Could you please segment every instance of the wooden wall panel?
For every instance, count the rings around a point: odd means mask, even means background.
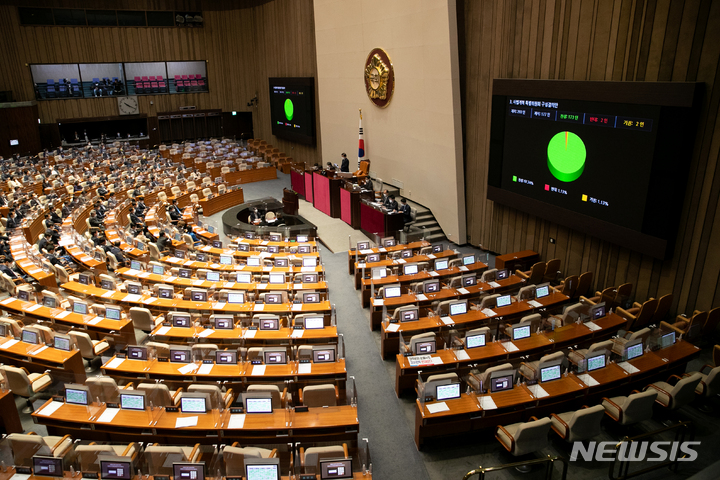
[[[720,151],[720,2],[707,0],[488,0],[459,2],[458,20],[464,33],[463,83],[468,239],[471,243],[502,253],[530,248],[539,252],[544,259],[561,258],[563,272],[568,275],[594,270],[597,289],[631,281],[639,300],[674,292],[673,309],[679,313],[720,305],[720,215],[720,173],[718,166]],[[492,78],[521,78],[616,81],[705,81],[706,88],[694,146],[686,194],[683,199],[683,212],[673,259],[661,261],[492,202],[486,199]],[[551,236],[557,243],[548,243]]]

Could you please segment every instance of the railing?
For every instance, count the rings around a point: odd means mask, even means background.
[[[623,445],[627,445],[622,452],[633,452],[632,444],[641,440],[675,430],[675,442],[693,441],[695,434],[694,423],[687,421],[683,421],[658,430],[646,433],[630,438],[626,436],[615,447],[614,458],[609,470],[609,480],[624,480],[645,474],[654,470],[670,466],[672,471],[677,471],[678,465],[678,461],[687,455],[678,456],[675,458],[670,458],[666,461],[656,463],[652,465],[633,472],[629,472],[630,465],[634,460],[627,459],[627,453],[624,459],[617,460]],[[615,468],[619,461],[618,476],[615,475]],[[685,438],[689,435],[689,439]]]
[[[567,476],[568,464],[566,458],[555,456],[548,456],[543,458],[519,462],[493,467],[484,467],[480,466],[476,469],[469,472],[462,479],[466,480],[477,474],[479,479],[480,480],[484,480],[486,473],[495,472],[511,468],[523,467],[528,469],[535,465],[544,465],[545,469],[545,474],[544,479],[549,480],[553,478],[554,468],[554,462],[561,462],[561,475],[560,480],[565,480]]]

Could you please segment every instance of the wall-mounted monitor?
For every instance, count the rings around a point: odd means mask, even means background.
[[[280,138],[304,144],[315,145],[315,81],[313,77],[276,78],[271,77],[269,81],[270,105],[272,134]]]

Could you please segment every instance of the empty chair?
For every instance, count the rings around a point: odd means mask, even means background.
[[[708,316],[702,328],[702,337],[708,341],[711,341],[715,333],[718,323],[720,323],[720,307],[716,307],[708,312]]]
[[[518,292],[517,297],[516,297],[518,301],[531,300],[535,298],[535,293],[536,285],[532,284],[531,285],[527,285],[521,288]]]
[[[487,308],[491,309],[495,307],[496,307],[496,303],[497,299],[501,296],[498,294],[494,294],[492,295],[488,295],[482,298],[478,307],[481,310]]]
[[[542,282],[547,282],[552,283],[556,282],[561,273],[560,270],[560,259],[552,259],[547,262],[545,270],[543,277]]]
[[[523,272],[524,271],[516,270],[516,275],[527,280],[529,283],[534,284],[542,283],[543,277],[545,273],[546,268],[546,264],[543,262],[538,262],[531,267],[531,270]]]
[[[579,279],[578,275],[572,275],[560,282],[558,289],[562,294],[567,296],[572,299],[574,298],[578,287]]]
[[[635,332],[625,332],[624,335],[620,335],[612,339],[613,344],[612,351],[614,353],[621,355],[624,353],[625,346],[628,342],[639,339],[643,340],[644,345],[651,332],[651,329],[646,327]]]
[[[212,190],[209,188],[204,188],[202,191],[204,198],[209,198],[212,194]]]
[[[247,392],[259,393],[260,392],[267,392],[271,394],[272,398],[272,408],[275,409],[285,408],[286,404],[290,403],[292,398],[286,387],[281,391],[277,385],[267,384],[253,384],[247,386]]]
[[[672,292],[662,296],[658,300],[657,307],[652,319],[650,323],[656,325],[657,325],[666,318],[667,315],[671,306],[673,297]]]
[[[506,363],[487,368],[484,372],[480,373],[470,373],[467,380],[468,382],[477,392],[486,391],[488,390],[487,386],[487,382],[489,378],[491,373],[514,369],[512,363]]]
[[[129,444],[113,445],[101,445],[93,443],[89,445],[76,445],[75,452],[82,471],[93,472],[100,472],[100,464],[98,456],[118,456],[129,457],[134,461],[141,448],[137,443],[133,442]]]
[[[219,184],[218,187],[218,195],[221,195],[227,192],[227,188],[225,184]]]
[[[299,397],[300,401],[304,406],[311,407],[319,407],[336,406],[338,401],[338,395],[337,387],[331,384],[324,384],[322,385],[311,385],[299,390]]]
[[[637,330],[649,325],[657,309],[658,301],[652,298],[645,302],[638,308],[636,307],[626,310],[621,307],[616,308],[616,312],[628,321],[624,330]]]
[[[174,197],[177,197],[181,195],[182,191],[179,186],[173,186],[171,189],[171,191]]]
[[[85,385],[90,388],[90,396],[92,401],[96,401],[98,399],[103,402],[109,402],[114,403],[118,401],[121,389],[112,377],[104,376],[91,376],[86,379]],[[128,384],[123,387],[123,389],[132,389],[132,384]]]
[[[605,410],[605,414],[620,425],[629,425],[641,422],[652,418],[653,410],[652,406],[657,397],[657,391],[650,389],[641,392],[634,390],[630,396],[603,397],[602,405]]]
[[[550,418],[552,423],[551,427],[553,431],[559,435],[561,439],[570,442],[585,440],[590,439],[598,435],[601,429],[601,421],[604,415],[605,409],[602,405],[597,405],[592,407],[585,407],[576,411],[567,412],[559,414],[552,413]]]
[[[193,358],[197,359],[202,360],[209,358],[214,358],[215,354],[219,347],[216,344],[202,343],[193,345],[192,345],[191,349]]]
[[[163,407],[176,405],[181,393],[182,389],[178,389],[173,393],[171,393],[168,387],[163,383],[141,383],[137,386],[137,390],[146,392],[147,401],[152,403],[154,406]]]
[[[190,385],[187,389],[187,393],[199,393],[208,394],[210,401],[210,409],[216,409],[229,407],[233,400],[233,393],[232,389],[228,389],[224,394],[217,385],[201,384]],[[182,396],[181,392],[180,399]]]
[[[608,352],[612,350],[613,344],[614,346],[613,340],[606,340],[606,341],[594,343],[589,348],[585,349],[581,349],[575,350],[570,352],[568,356],[568,360],[576,366],[580,366],[585,359],[589,357],[594,353],[598,353],[604,350]]]
[[[13,454],[13,464],[21,466],[33,466],[32,458],[34,455],[49,456],[57,458],[64,458],[72,452],[73,441],[70,435],[61,436],[42,436],[32,432],[27,434],[13,433],[6,436]]]
[[[299,452],[300,464],[303,468],[312,467],[316,469],[311,471],[319,471],[317,469],[320,461],[326,459],[348,458],[348,447],[344,442],[342,446],[336,445],[305,448],[301,446]]]
[[[525,455],[539,450],[548,444],[547,435],[552,423],[550,419],[546,417],[538,420],[534,415],[529,422],[523,423],[522,422],[504,426],[498,426],[496,432],[495,437],[503,446],[508,452],[515,456]],[[529,467],[523,470],[529,471]]]
[[[196,185],[194,181],[190,180],[186,183],[186,187],[188,192],[193,191],[196,189]]]
[[[16,395],[26,398],[28,407],[25,411],[29,412],[32,411],[32,402],[39,393],[49,388],[52,383],[52,378],[48,371],[41,373],[29,373],[25,368],[6,365],[0,367],[0,373],[6,381],[6,386]]]
[[[156,317],[148,309],[140,307],[131,307],[129,311],[130,317],[133,323],[134,328],[136,328],[146,332],[152,331],[156,326],[164,321],[164,318],[161,314]]]
[[[168,358],[170,349],[169,345],[165,343],[148,341],[145,345],[150,349],[154,349],[156,357]]]
[[[88,360],[89,364],[85,371],[93,371],[93,362],[101,362],[101,354],[111,348],[107,340],[92,340],[87,333],[78,331],[70,331],[69,334],[73,339],[80,352],[83,359]]]
[[[558,351],[551,354],[545,355],[536,361],[526,362],[522,362],[518,372],[528,380],[537,380],[540,370],[546,366],[560,362],[562,364],[565,359],[565,355],[563,351]]]
[[[672,375],[667,382],[656,382],[647,386],[645,390],[651,389],[656,390],[658,394],[656,402],[669,410],[676,410],[689,403],[695,398],[695,392],[702,378],[701,374],[697,372],[688,376],[681,378],[676,375]],[[674,386],[669,382],[674,379],[678,379]]]
[[[481,276],[480,281],[486,283],[491,281],[495,281],[497,273],[497,269],[487,269]]]
[[[223,449],[222,454],[224,464],[227,476],[235,476],[239,478],[244,477],[245,473],[245,458],[250,458],[254,459],[261,458],[273,458],[277,456],[277,449],[272,450],[263,448],[253,447],[240,447],[238,442],[234,442],[231,446],[227,446]]]
[[[691,372],[684,374],[687,376],[697,373],[701,375],[701,380],[695,390],[698,395],[706,399],[712,398],[716,395],[720,394],[720,365],[713,366],[705,363],[698,372]],[[717,345],[715,349],[719,348]]]
[[[201,453],[199,444],[192,446],[164,446],[156,444],[150,444],[145,449],[145,457],[148,467],[148,473],[152,475],[173,475],[173,468],[172,464],[178,462],[197,462]]]

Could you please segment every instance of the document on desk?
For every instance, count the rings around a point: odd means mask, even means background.
[[[198,370],[197,374],[202,375],[206,375],[210,374],[214,365],[215,364],[202,364]]]
[[[438,402],[434,403],[430,403],[426,404],[428,411],[432,414],[450,410],[446,403],[444,402]]]
[[[303,309],[303,304],[299,304],[293,303],[291,309],[293,311],[302,311]]]
[[[488,308],[485,308],[481,310],[481,314],[482,313],[488,317],[492,317],[498,315],[493,310]]]
[[[396,332],[399,330],[399,326],[401,326],[397,323],[389,323],[385,328],[386,332]]]
[[[416,300],[419,301],[427,301],[428,299],[426,295],[421,293],[416,295]]]
[[[488,282],[488,286],[489,285],[494,288],[498,288],[502,286],[498,283],[494,281],[490,281],[492,282]]]
[[[257,332],[257,330],[250,330],[248,329],[243,332],[243,336],[241,336],[245,339],[250,339],[255,337]]]
[[[599,382],[593,378],[590,374],[582,374],[577,376],[578,379],[584,384],[590,387],[595,386],[599,384]]]
[[[40,304],[36,304],[24,310],[27,312],[32,312],[42,307],[42,305]]]
[[[233,429],[239,429],[243,428],[246,415],[244,414],[231,414],[228,423],[228,428]]]
[[[191,283],[195,286],[201,286],[204,282],[206,280],[202,280],[198,279],[199,280],[195,280]]]
[[[408,362],[411,367],[423,366],[430,365],[434,365],[432,356],[428,355],[418,355],[414,356],[407,357]]]
[[[452,317],[444,316],[439,318],[445,325],[453,325],[456,323],[450,318]]]
[[[109,362],[106,367],[107,368],[111,369],[115,369],[119,367],[125,360],[125,358],[115,358]]]
[[[304,330],[302,329],[293,329],[291,334],[291,338],[302,338],[304,333]]]
[[[192,260],[188,260],[184,262],[183,265],[186,266],[192,265],[195,262]]]
[[[96,325],[100,323],[103,319],[102,317],[96,317],[86,323],[89,325]]]
[[[528,304],[529,305],[535,308],[542,308],[543,306],[544,305],[539,302],[538,302],[535,300],[531,300],[527,302]]]
[[[43,346],[31,352],[29,352],[29,354],[34,356],[39,354],[45,350],[49,348],[48,347],[47,345],[43,345]]]
[[[1,345],[0,344],[0,349],[8,349],[19,342],[21,340],[16,339],[12,339],[5,342]]]
[[[120,301],[127,302],[136,302],[140,300],[142,298],[141,295],[135,294],[128,294]]]
[[[407,260],[400,258],[396,260],[396,263],[399,264],[405,264]]]
[[[268,272],[272,271],[273,267],[271,266],[264,266],[263,268],[263,272]]]
[[[619,366],[629,374],[633,374],[639,372],[639,369],[635,367],[628,362],[622,362],[617,365]]]
[[[97,420],[97,422],[108,423],[112,422],[112,421],[120,410],[119,408],[106,408]]]
[[[480,406],[483,410],[490,410],[497,409],[497,407],[494,401],[491,396],[487,395],[485,396],[479,397],[478,399]]]
[[[191,417],[181,417],[176,419],[176,423],[175,428],[192,427],[197,426],[198,420],[198,416],[193,416]]]
[[[33,269],[29,269],[28,272],[29,274],[33,275],[41,272],[42,270],[43,269],[35,268]]]
[[[266,365],[253,365],[252,375],[256,375],[260,376],[264,375],[266,369]]]
[[[29,479],[31,475],[27,474],[24,474],[16,473],[11,476],[12,480],[29,480]]]
[[[178,277],[176,276],[170,276],[164,279],[166,280],[163,280],[167,283],[171,283],[175,281]]]
[[[216,263],[212,263],[210,266],[212,269],[216,269],[220,267],[220,265]]]
[[[467,266],[463,265],[461,266],[460,266],[457,268],[461,271],[467,271],[469,270]]]
[[[225,282],[224,284],[224,288],[231,289],[236,285],[236,282]]]
[[[468,290],[463,287],[464,288],[458,288],[457,291],[461,294],[463,295],[471,293]]]
[[[264,310],[265,306],[265,304],[256,304],[253,306],[253,310],[257,312],[262,311]]]
[[[156,335],[164,335],[169,332],[172,327],[168,326],[162,326],[160,329],[159,328],[155,334]]]
[[[364,250],[360,250],[359,253],[364,255],[373,253],[373,250],[371,249],[362,249]]]
[[[439,276],[439,273],[435,271],[429,271],[428,274],[433,277],[435,276]]]
[[[383,306],[384,304],[384,299],[379,299],[375,298],[374,300],[373,298],[373,306]]]
[[[216,332],[212,329],[205,329],[201,331],[197,336],[203,338],[207,337],[211,335]]]
[[[301,267],[301,272],[304,273],[311,273],[316,271],[316,267]]]
[[[387,252],[387,249],[383,247],[379,247],[378,250],[378,251],[383,253]]]
[[[366,268],[366,264],[364,263],[358,263],[357,268],[363,269],[361,268]]]
[[[14,301],[18,299],[14,297],[9,297],[0,302],[0,304],[4,305],[8,305],[14,302]]]
[[[303,288],[303,284],[301,283],[297,283],[293,284],[293,289],[298,290],[304,289]]]
[[[441,365],[444,363],[441,357],[431,357],[432,364],[435,365]]]
[[[184,375],[195,371],[198,367],[195,363],[190,363],[178,368],[178,372],[179,372]]]
[[[213,303],[213,309],[222,309],[225,307],[226,303],[227,302],[215,302],[217,303]]]
[[[137,276],[140,278],[146,278],[150,276],[151,274],[151,272],[146,272],[146,271],[144,272],[140,272]]]
[[[602,328],[593,322],[591,320],[590,322],[586,322],[585,325],[587,327],[592,331],[594,331],[601,330]]]
[[[502,342],[502,346],[504,347],[507,352],[514,352],[519,350],[518,348],[513,342],[509,341],[507,342]]]
[[[298,365],[298,374],[311,374],[312,367],[312,363],[302,363]]]
[[[50,403],[39,411],[36,413],[39,415],[50,416],[62,406],[65,404],[62,402],[55,401],[51,401]]]
[[[132,276],[137,276],[140,272],[140,271],[133,269],[129,269],[122,273],[125,275]]]
[[[267,288],[268,284],[266,283],[259,283],[256,288],[259,290],[263,290]]]
[[[273,255],[267,252],[260,252],[258,257],[265,258],[270,256]]]
[[[427,257],[429,259],[434,259],[437,257],[433,254],[428,254]]]
[[[454,352],[457,359],[457,360],[462,361],[468,360],[471,358],[470,357],[467,352],[463,349],[464,350],[455,350]]]
[[[528,389],[536,399],[543,398],[550,395],[542,388],[542,386],[541,386],[537,384],[533,385],[527,386]]]
[[[114,290],[109,290],[105,292],[101,295],[101,297],[106,298],[108,298],[112,296],[115,292]]]

